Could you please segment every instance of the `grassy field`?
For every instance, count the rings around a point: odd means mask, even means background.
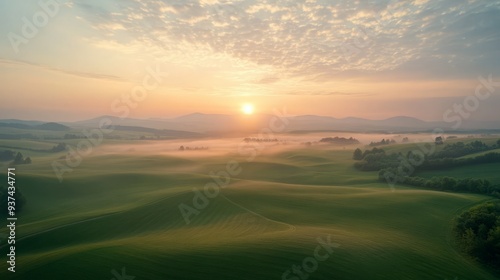
[[[26,196],[28,204],[18,218],[16,273],[7,272],[5,258],[6,247],[2,247],[0,279],[113,279],[112,269],[120,272],[124,266],[127,274],[138,279],[301,279],[295,275],[282,278],[284,272],[313,256],[319,238],[326,240],[328,235],[338,246],[308,274],[310,279],[461,279],[499,279],[457,251],[452,240],[452,220],[462,210],[490,198],[486,196],[429,191],[397,186],[395,190],[377,181],[376,173],[356,171],[352,166],[352,150],[340,150],[327,147],[299,147],[277,150],[270,148],[250,162],[240,155],[228,153],[208,156],[196,153],[181,153],[159,154],[144,152],[137,146],[134,153],[123,154],[104,152],[108,147],[101,147],[87,157],[60,183],[55,177],[50,164],[63,154],[40,153],[33,156],[33,165],[18,165],[16,183]],[[224,170],[229,159],[239,162],[242,172],[231,178],[229,185],[208,201],[208,206],[192,217],[188,225],[179,211],[179,204],[193,205],[194,187],[202,191],[205,184],[214,181],[208,173]],[[485,167],[477,165],[477,169],[451,170],[450,175],[494,176],[495,166],[487,167],[490,172],[480,173]],[[2,145],[20,146],[33,143],[7,143]],[[0,180],[6,181],[4,171]]]

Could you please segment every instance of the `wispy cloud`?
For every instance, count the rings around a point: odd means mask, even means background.
[[[293,2],[277,0],[255,1],[148,1],[128,0],[126,5],[120,5],[120,10],[106,11],[101,7],[94,7],[87,4],[78,5],[90,15],[86,19],[96,27],[109,33],[109,40],[124,30],[147,45],[158,46],[171,51],[177,49],[174,42],[181,42],[195,48],[208,48],[214,53],[222,53],[260,65],[267,65],[293,76],[334,76],[339,72],[352,71],[379,72],[406,69],[416,72],[429,72],[435,75],[447,75],[432,70],[435,65],[442,73],[459,65],[486,65],[491,68],[491,61],[498,61],[498,46],[500,42],[500,1],[429,1],[419,0],[402,2],[398,1],[345,1],[339,2],[315,0]]]
[[[293,91],[287,92],[284,94],[293,95],[300,95],[319,96],[369,96],[373,95],[372,93],[358,92],[348,92],[328,91],[309,91],[306,90],[302,91]]]
[[[34,67],[42,69],[61,73],[85,78],[100,79],[116,81],[125,81],[122,78],[117,76],[104,74],[84,72],[74,71],[61,69],[45,65],[29,62],[18,60],[9,60],[0,58],[0,64],[13,65],[32,67]]]
[[[289,0],[70,0],[65,7],[24,49],[22,56],[16,56],[8,39],[0,42],[0,50],[4,59],[0,62],[4,87],[2,93],[28,96],[34,92],[49,92],[56,100],[63,100],[69,88],[87,98],[89,92],[100,92],[91,96],[96,100],[125,92],[128,84],[104,81],[124,81],[133,84],[143,77],[144,69],[158,61],[162,62],[160,71],[169,74],[149,103],[136,110],[141,115],[163,114],[167,108],[179,114],[206,110],[208,104],[214,104],[213,111],[230,109],[240,102],[253,102],[257,105],[284,104],[304,113],[311,108],[331,114],[333,106],[337,115],[352,114],[353,107],[366,117],[385,117],[412,111],[417,116],[425,118],[430,115],[428,108],[433,107],[433,117],[441,118],[443,106],[438,108],[432,98],[465,96],[475,91],[478,75],[493,75],[495,81],[500,79],[500,0],[376,0],[354,1],[318,0],[293,1]],[[39,8],[36,1],[5,1],[0,6],[1,21],[0,30],[4,33],[23,31],[23,17],[30,19]],[[492,97],[479,114],[494,116],[500,102]],[[42,82],[33,84],[16,83],[25,72]],[[83,78],[73,79],[59,75],[41,75],[37,68]],[[23,71],[10,71],[15,63],[23,64]],[[54,109],[55,104],[47,99],[41,106]],[[416,107],[415,100],[425,100],[425,106]],[[17,105],[15,97],[10,95],[10,102]],[[85,79],[100,79],[90,82]]]

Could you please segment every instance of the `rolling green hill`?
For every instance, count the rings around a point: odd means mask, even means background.
[[[399,187],[394,191],[377,180],[376,172],[358,172],[352,166],[352,151],[320,147],[302,148],[263,153],[250,163],[240,156],[223,154],[208,157],[196,154],[180,155],[94,153],[86,157],[82,164],[66,175],[62,184],[54,177],[50,164],[60,154],[45,154],[33,158],[33,164],[18,166],[16,183],[28,200],[25,210],[19,215],[16,273],[5,272],[5,246],[2,250],[0,275],[4,279],[113,279],[112,270],[120,271],[125,266],[127,275],[135,276],[137,280],[145,279],[301,279],[292,274],[283,278],[283,273],[296,265],[301,265],[305,258],[313,257],[319,238],[326,240],[328,236],[340,246],[332,251],[326,260],[317,262],[317,269],[311,272],[308,279],[471,279],[498,279],[488,271],[458,252],[452,240],[452,220],[460,211],[490,198],[481,195],[447,193]],[[193,187],[202,190],[204,185],[213,181],[209,174],[224,169],[228,160],[238,160],[242,170],[218,196],[209,199],[209,204],[186,224],[179,210],[179,204],[193,205]],[[5,182],[5,173],[0,179]]]

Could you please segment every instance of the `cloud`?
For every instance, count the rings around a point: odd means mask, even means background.
[[[57,68],[46,65],[39,64],[17,60],[9,60],[0,58],[0,64],[14,65],[21,66],[34,67],[42,69],[61,73],[85,78],[99,79],[117,81],[125,81],[122,78],[117,76],[104,74],[84,72],[67,70]]]
[[[291,76],[326,79],[335,77],[341,72],[384,73],[408,71],[410,75],[424,75],[428,73],[434,77],[446,77],[455,72],[454,67],[468,65],[470,69],[461,69],[461,76],[476,76],[478,68],[498,72],[498,46],[500,42],[500,1],[475,0],[437,1],[417,0],[409,2],[393,1],[343,1],[311,0],[307,2],[276,0],[252,1],[248,0],[150,1],[129,0],[124,4],[112,5],[108,7],[79,3],[78,7],[87,15],[85,19],[96,28],[102,30],[107,39],[127,45],[127,41],[118,40],[125,30],[131,37],[146,45],[163,48],[167,52],[179,52],[207,48],[213,55],[223,54],[259,65],[271,66],[277,72]],[[202,61],[201,57],[192,57],[193,61]],[[273,81],[263,78],[259,83]]]
[[[293,91],[287,92],[284,94],[291,95],[298,95],[319,96],[370,96],[374,95],[372,93],[358,92],[346,92],[332,91],[318,90],[314,91],[310,91],[304,90],[306,91]]]

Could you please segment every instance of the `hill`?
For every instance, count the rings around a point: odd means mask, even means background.
[[[24,167],[16,181],[29,202],[19,218],[17,273],[8,275],[4,269],[0,275],[12,279],[32,279],[34,275],[42,279],[112,279],[111,270],[126,269],[127,274],[142,279],[282,279],[287,271],[315,257],[315,248],[328,240],[336,245],[316,264],[315,269],[302,270],[312,279],[358,279],[362,280],[411,279],[498,279],[487,270],[461,255],[452,244],[452,221],[457,212],[488,199],[481,195],[449,193],[400,187],[393,192],[386,184],[378,182],[374,172],[359,173],[352,166],[352,151],[323,147],[298,147],[261,154],[253,162],[247,162],[245,157],[223,153],[211,155],[178,153],[158,155],[158,151],[121,154],[93,152],[60,183],[51,175],[50,162],[57,156],[47,155],[35,157],[32,165]],[[217,195],[196,200],[195,188],[203,194],[205,185],[215,180],[209,173],[225,170],[228,160],[238,161],[242,171],[231,178],[228,186],[219,190]],[[191,217],[188,225],[178,207],[183,204],[192,206],[204,204]],[[84,266],[85,273],[75,273],[75,269]]]
[[[476,122],[472,120],[466,120],[458,130],[454,130],[448,122],[429,122],[406,116],[398,116],[380,120],[374,120],[352,117],[339,119],[327,116],[303,115],[301,116],[286,116],[282,117],[286,123],[285,132],[299,131],[339,131],[362,132],[402,133],[413,132],[431,132],[435,129],[441,129],[445,131],[457,133],[500,133],[500,122]],[[126,127],[141,127],[162,130],[174,130],[208,134],[241,132],[248,133],[255,133],[268,126],[276,116],[267,114],[256,114],[251,116],[193,113],[173,118],[155,118],[151,119],[121,118],[113,116],[105,116],[74,122],[64,122],[63,125],[74,128],[87,127],[97,128],[102,120],[110,121],[112,125]],[[68,130],[63,127],[54,123],[41,124],[30,121],[8,120],[0,120],[0,125],[25,129],[32,127],[57,131]]]

